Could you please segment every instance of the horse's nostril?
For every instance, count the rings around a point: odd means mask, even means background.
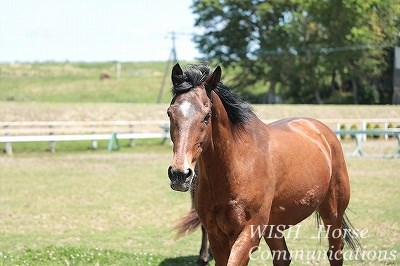
[[[190,177],[191,175],[192,177],[192,173],[193,173],[191,169],[190,168],[186,169],[189,171],[186,173],[186,179]]]
[[[193,172],[190,168],[185,171],[185,172],[177,170],[174,170],[171,165],[168,169],[168,174],[169,178],[171,181],[175,181],[177,180],[182,182],[184,181],[191,176]]]
[[[174,171],[173,172],[172,167],[171,165],[168,169],[168,176],[171,181],[177,180],[176,179],[176,177]]]

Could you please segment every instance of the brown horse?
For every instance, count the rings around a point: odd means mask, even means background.
[[[173,159],[168,171],[171,188],[178,191],[186,191],[192,188],[194,192],[194,207],[208,234],[211,249],[217,265],[248,265],[251,253],[256,250],[262,236],[254,235],[252,231],[257,227],[267,228],[263,236],[271,250],[274,265],[289,265],[291,260],[281,228],[288,228],[299,223],[316,211],[324,222],[329,242],[328,257],[331,265],[343,265],[343,237],[354,249],[358,242],[351,233],[343,234],[343,230],[351,226],[345,218],[345,210],[349,202],[350,194],[349,180],[341,145],[334,133],[326,126],[317,120],[306,118],[291,118],[265,125],[239,97],[220,82],[221,68],[217,67],[213,73],[207,64],[191,65],[184,70],[177,63],[172,70],[173,98],[167,112],[170,119],[170,131],[173,144]],[[199,171],[198,177],[194,179],[196,166]],[[278,252],[286,256],[274,256]]]

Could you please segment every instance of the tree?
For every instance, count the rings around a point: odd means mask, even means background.
[[[265,101],[272,102],[277,86],[287,102],[321,103],[336,94],[341,95],[349,88],[355,104],[361,101],[376,102],[377,81],[388,67],[390,48],[399,42],[398,36],[400,25],[400,2],[393,0],[344,0],[340,1],[300,0],[273,0],[269,1],[251,0],[244,1],[224,0],[193,0],[193,12],[197,15],[195,26],[201,28],[203,33],[195,36],[194,40],[206,60],[215,60],[228,67],[239,67],[242,73],[234,85],[239,88],[245,85],[263,81],[268,86]],[[364,99],[365,90],[372,90],[371,98]]]

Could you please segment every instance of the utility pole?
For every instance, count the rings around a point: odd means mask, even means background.
[[[393,93],[392,104],[395,105],[399,105],[400,103],[400,46],[396,46],[395,49],[394,58],[393,79]]]
[[[167,37],[170,37],[172,42],[172,47],[170,51],[170,52],[166,66],[159,93],[157,100],[157,103],[160,103],[162,99],[163,93],[164,95],[164,90],[165,84],[168,74],[170,70],[170,63],[176,64],[177,63],[176,44],[175,46],[176,38],[176,34],[174,31],[167,33]]]

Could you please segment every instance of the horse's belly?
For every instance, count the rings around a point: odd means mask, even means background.
[[[291,199],[283,201],[274,201],[271,207],[269,222],[269,224],[282,225],[280,224],[289,225],[295,225],[297,224],[312,214],[323,200],[325,195],[324,193],[312,195],[313,191],[304,194],[304,196],[300,197],[292,197]]]
[[[272,164],[279,164],[274,167],[282,170],[274,174],[276,184],[275,191],[271,209],[270,221],[278,223],[287,223],[291,225],[298,223],[307,217],[321,204],[325,197],[329,187],[332,173],[332,166],[330,148],[323,135],[318,131],[314,130],[305,135],[301,133],[291,132],[290,137],[286,137],[285,144],[277,147],[278,162],[271,161]]]
[[[321,204],[325,197],[329,188],[330,179],[331,179],[329,167],[320,167],[314,170],[311,166],[311,169],[303,170],[303,174],[296,174],[294,171],[291,175],[289,172],[286,176],[282,176],[280,181],[277,181],[277,186],[272,204],[271,215],[275,213],[277,217],[283,217],[295,224],[307,217]]]

